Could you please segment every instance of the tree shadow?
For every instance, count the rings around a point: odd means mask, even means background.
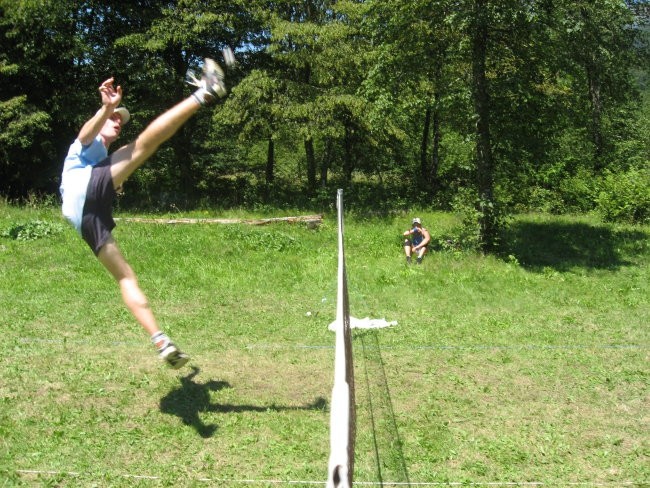
[[[505,232],[501,254],[504,259],[515,257],[520,265],[529,270],[537,272],[550,268],[560,271],[567,271],[577,268],[615,270],[634,263],[625,258],[642,252],[649,237],[648,233],[640,230],[616,230],[603,225],[592,225],[581,223],[544,222],[515,222]]]
[[[211,437],[216,431],[218,427],[212,424],[206,425],[201,419],[200,414],[206,412],[228,413],[235,412],[261,412],[295,410],[325,410],[327,406],[327,400],[321,397],[316,398],[314,402],[303,406],[279,406],[274,404],[267,406],[220,404],[211,402],[210,392],[216,392],[232,386],[227,382],[211,380],[205,383],[198,383],[194,379],[200,372],[199,367],[192,367],[192,371],[180,379],[181,387],[172,390],[160,400],[160,411],[165,414],[174,415],[180,418],[184,425],[190,426],[203,438]]]

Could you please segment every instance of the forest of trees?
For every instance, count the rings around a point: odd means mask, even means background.
[[[579,212],[600,211],[605,220],[650,223],[650,63],[649,48],[650,9],[646,1],[593,0],[228,0],[0,0],[0,195],[12,202],[38,196],[56,198],[64,155],[81,126],[99,108],[98,84],[112,75],[121,86],[133,119],[124,130],[124,142],[138,134],[157,114],[191,93],[185,80],[188,69],[200,70],[203,57],[219,58],[224,45],[234,48],[239,65],[228,73],[231,95],[213,109],[201,111],[127,183],[121,205],[152,209],[265,205],[320,208],[332,200],[333,188],[348,188],[347,204],[380,211],[411,206],[469,211],[475,217],[485,249],[495,241],[503,216],[517,211]]]

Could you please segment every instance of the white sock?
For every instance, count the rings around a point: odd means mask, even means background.
[[[160,351],[166,348],[170,343],[170,338],[166,334],[161,331],[159,331],[151,336],[151,340],[155,347]]]
[[[214,98],[206,89],[201,87],[196,90],[192,95],[192,96],[199,105],[205,105],[207,101],[209,101],[213,99]]]

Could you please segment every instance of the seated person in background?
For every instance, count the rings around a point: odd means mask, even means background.
[[[411,255],[415,253],[416,254],[417,264],[421,264],[423,257],[427,250],[427,247],[431,239],[430,234],[426,228],[422,227],[420,218],[413,218],[412,223],[413,227],[402,234],[405,238],[404,243],[404,248],[407,264],[411,264]]]

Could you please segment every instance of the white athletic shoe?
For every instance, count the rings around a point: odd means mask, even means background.
[[[159,357],[163,360],[173,369],[178,369],[184,366],[190,359],[189,355],[182,352],[170,341],[159,353]]]
[[[227,95],[227,89],[224,81],[225,79],[225,74],[222,68],[213,60],[209,58],[206,58],[203,67],[203,73],[200,79],[197,78],[193,72],[189,71],[186,76],[186,81],[190,84],[203,89],[209,94],[215,97],[222,98]]]

